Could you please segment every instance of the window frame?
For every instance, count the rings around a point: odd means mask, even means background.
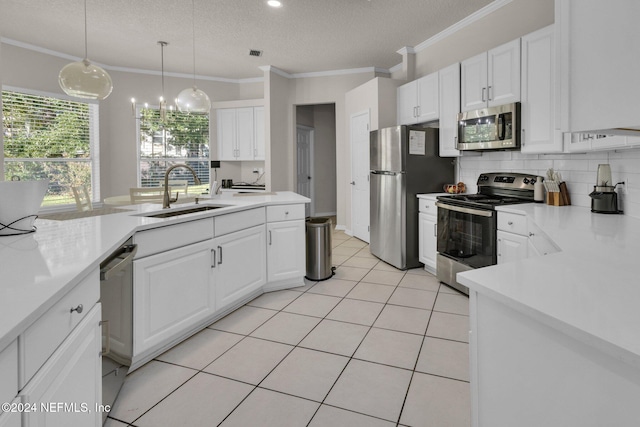
[[[5,162],[40,162],[63,163],[89,163],[91,171],[91,193],[92,203],[96,204],[100,204],[101,200],[100,177],[100,106],[97,100],[82,99],[82,100],[63,94],[25,88],[7,85],[1,85],[1,91],[14,92],[32,96],[62,100],[85,104],[89,105],[89,158],[17,158],[8,160],[4,154],[4,131],[0,133],[0,181],[5,181]],[[41,206],[40,212],[48,212],[66,210],[75,206],[75,202],[72,198],[70,203],[58,204],[54,204],[46,206]],[[1,92],[0,93],[0,107],[4,106],[3,105]]]

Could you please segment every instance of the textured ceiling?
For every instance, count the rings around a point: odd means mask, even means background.
[[[265,0],[195,0],[196,74],[203,76],[236,79],[262,77],[259,66],[270,65],[292,74],[369,67],[388,69],[401,62],[401,56],[395,52],[405,46],[415,46],[487,5],[492,0],[282,0],[284,7],[277,9],[268,7]],[[192,74],[192,17],[190,0],[87,0],[89,57],[92,61],[109,66],[151,70],[160,70],[160,49],[156,42],[162,40],[170,43],[165,49],[165,71]],[[77,57],[84,56],[83,27],[83,0],[0,0],[0,36]],[[264,50],[262,58],[248,56],[249,49]]]

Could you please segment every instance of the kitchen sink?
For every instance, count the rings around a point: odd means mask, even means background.
[[[155,218],[166,218],[183,215],[194,213],[207,211],[222,208],[227,207],[227,205],[201,205],[201,206],[169,211],[157,213],[143,214],[138,216],[140,216]]]

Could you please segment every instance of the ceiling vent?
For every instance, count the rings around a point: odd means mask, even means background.
[[[262,53],[264,53],[260,50],[251,49],[249,52],[249,55],[252,56],[258,57],[262,56]]]

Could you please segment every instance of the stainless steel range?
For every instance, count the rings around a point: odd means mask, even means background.
[[[520,203],[529,203],[534,201],[534,183],[542,178],[534,175],[510,173],[482,173],[477,180],[478,194],[463,194],[438,196],[437,249],[437,276],[440,281],[468,295],[468,288],[456,282],[456,273],[497,264],[497,213],[494,207]]]

